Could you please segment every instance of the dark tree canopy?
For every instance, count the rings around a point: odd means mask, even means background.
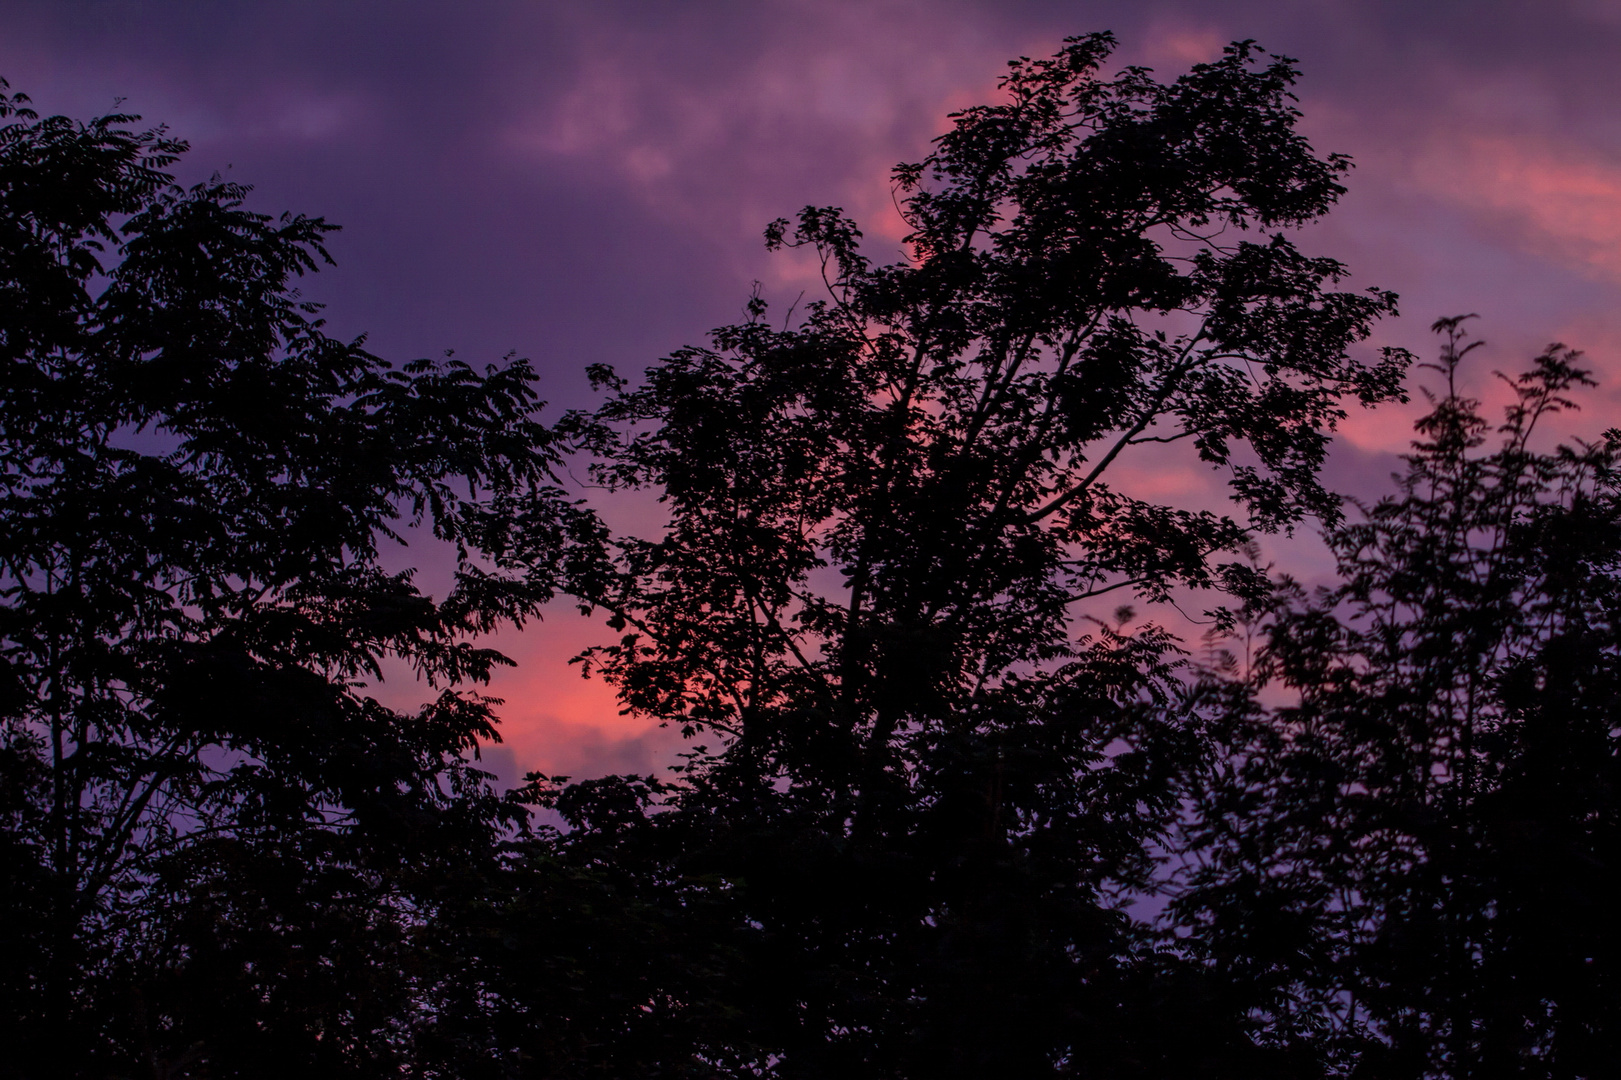
[[[1457,390],[1458,365],[1480,342],[1466,342],[1459,318],[1436,324],[1447,338],[1437,370],[1446,384],[1423,421],[1398,492],[1366,508],[1360,520],[1328,533],[1342,583],[1312,595],[1285,579],[1250,612],[1259,647],[1253,671],[1212,687],[1214,750],[1184,843],[1193,862],[1175,909],[1197,948],[1263,1022],[1262,1039],[1308,1051],[1316,1072],[1394,1077],[1592,1077],[1612,1075],[1621,1046],[1621,943],[1611,906],[1621,877],[1621,720],[1621,492],[1616,471],[1621,433],[1538,451],[1538,424],[1575,404],[1571,395],[1592,382],[1577,353],[1555,344],[1507,385],[1513,396],[1495,432],[1477,402]],[[1268,687],[1296,703],[1266,708],[1257,695]]]
[[[784,1076],[1191,1075],[1245,1040],[1242,1013],[1202,994],[1121,905],[1155,877],[1154,845],[1179,805],[1172,780],[1195,747],[1174,717],[1178,648],[1162,628],[1092,618],[1102,596],[1163,602],[1182,588],[1249,587],[1242,549],[1252,534],[1337,517],[1339,503],[1316,480],[1332,430],[1348,403],[1370,405],[1399,395],[1405,354],[1360,358],[1352,349],[1395,304],[1391,293],[1334,291],[1342,266],[1298,251],[1289,232],[1329,211],[1348,161],[1317,155],[1295,129],[1294,65],[1245,42],[1168,84],[1140,68],[1104,75],[1112,37],[1074,38],[1053,59],[1012,63],[1001,104],[963,110],[926,160],[896,169],[897,198],[912,230],[901,260],[880,266],[862,254],[858,227],[835,209],[812,207],[767,229],[769,246],[809,248],[823,264],[829,294],[780,319],[756,296],[746,321],[663,360],[635,384],[598,368],[608,403],[567,421],[606,485],[658,491],[670,518],[662,536],[613,538],[604,563],[584,561],[566,587],[623,635],[582,660],[616,685],[627,708],[698,734],[706,746],[652,817],[603,784],[559,803],[577,827],[563,848],[595,854],[621,844],[647,887],[669,881],[668,905],[722,902],[732,910],[746,1049],[729,1042],[697,1052]],[[1167,504],[1139,490],[1144,471],[1190,462],[1225,474],[1236,506],[1230,515]],[[1167,1040],[1153,1016],[1168,1008],[1184,1014],[1188,1038]],[[680,1022],[679,994],[663,1020]]]
[[[468,690],[504,658],[468,640],[501,620],[524,619],[544,598],[523,572],[500,567],[515,506],[544,503],[555,451],[535,416],[534,374],[523,361],[480,373],[460,362],[390,366],[354,343],[332,340],[293,284],[326,260],[324,220],[246,210],[246,187],[216,179],[184,190],[164,171],[187,146],[120,114],[85,123],[36,115],[21,95],[0,98],[0,856],[5,874],[0,926],[0,1074],[282,1075],[390,1069],[412,1036],[400,945],[422,900],[410,879],[459,868],[518,812],[491,794],[463,755],[495,733],[490,701]],[[461,552],[454,590],[437,602],[382,563],[381,543],[416,526]],[[425,679],[440,695],[415,715],[388,710],[360,687],[388,661]]]
[[[926,161],[896,169],[911,234],[903,262],[875,268],[859,252],[856,226],[832,208],[812,208],[767,230],[770,246],[810,246],[823,261],[831,294],[796,325],[774,330],[759,299],[750,322],[716,332],[713,348],[685,349],[651,370],[636,389],[598,368],[616,396],[594,417],[577,420],[605,481],[660,490],[673,522],[659,542],[624,541],[613,577],[577,583],[578,592],[635,628],[635,641],[594,654],[639,711],[761,743],[806,725],[760,721],[780,700],[829,709],[882,759],[891,735],[917,715],[957,710],[1021,664],[1049,662],[1066,652],[1074,603],[1119,588],[1162,599],[1173,586],[1221,581],[1216,555],[1238,549],[1252,529],[1273,530],[1339,511],[1315,475],[1347,397],[1368,405],[1398,395],[1405,355],[1367,366],[1346,351],[1395,303],[1391,294],[1330,292],[1341,265],[1299,254],[1283,230],[1324,215],[1339,193],[1344,158],[1319,158],[1293,129],[1292,66],[1245,43],[1167,86],[1135,68],[1107,80],[1097,73],[1113,43],[1104,34],[1074,41],[1051,61],[1016,61],[1004,85],[1010,103],[965,110]],[[1230,478],[1239,519],[1163,506],[1109,480],[1135,456],[1153,468],[1178,444]],[[906,702],[883,700],[904,671]]]

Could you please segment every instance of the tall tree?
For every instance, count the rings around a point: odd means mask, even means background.
[[[1539,423],[1574,404],[1571,394],[1592,382],[1575,352],[1552,345],[1527,373],[1504,381],[1512,397],[1490,450],[1491,424],[1457,386],[1458,367],[1479,342],[1465,339],[1459,319],[1447,319],[1439,372],[1445,384],[1423,420],[1398,493],[1366,508],[1361,519],[1328,534],[1342,583],[1311,596],[1287,580],[1253,610],[1260,642],[1253,670],[1206,689],[1217,702],[1213,767],[1196,800],[1185,844],[1192,872],[1173,910],[1235,997],[1266,1019],[1264,1039],[1311,1053],[1330,1074],[1400,1077],[1599,1076],[1613,1072],[1621,1020],[1621,942],[1609,904],[1621,870],[1621,777],[1616,705],[1621,691],[1621,494],[1616,470],[1621,432],[1544,451],[1536,448]]]
[[[861,253],[858,227],[836,209],[812,207],[767,229],[770,248],[804,248],[820,260],[828,295],[775,321],[757,296],[746,321],[661,361],[636,385],[598,367],[608,403],[568,423],[608,487],[657,490],[669,516],[657,538],[614,537],[604,561],[579,560],[567,587],[623,635],[581,659],[616,686],[626,707],[706,739],[679,788],[663,800],[607,783],[559,803],[577,828],[558,847],[592,866],[619,866],[648,902],[683,911],[702,899],[730,909],[730,1024],[695,1036],[686,1066],[788,1076],[1196,1075],[1227,1054],[1254,1073],[1240,1011],[1212,998],[1137,930],[1124,899],[1153,878],[1153,843],[1178,810],[1170,779],[1196,749],[1172,714],[1178,646],[1163,628],[1094,616],[1105,595],[1166,602],[1180,589],[1247,588],[1252,574],[1237,552],[1252,535],[1339,514],[1316,474],[1347,400],[1369,405],[1399,396],[1406,354],[1362,360],[1350,350],[1396,302],[1388,292],[1335,292],[1342,265],[1300,252],[1288,233],[1328,212],[1350,162],[1316,155],[1295,128],[1294,65],[1245,42],[1167,84],[1140,67],[1104,75],[1113,38],[1072,38],[1052,59],[1013,61],[999,103],[964,109],[925,160],[895,170],[898,202],[911,229],[901,261],[877,266]],[[1235,513],[1174,506],[1155,496],[1154,473],[1188,467],[1225,473]],[[682,1021],[688,997],[669,989],[626,1003],[626,1029]],[[1188,1030],[1168,1040],[1160,1023],[1173,1010]]]
[[[528,513],[527,546],[541,545],[553,444],[534,418],[533,372],[522,360],[480,373],[459,362],[389,365],[355,343],[333,340],[293,284],[326,260],[323,219],[248,211],[245,187],[217,179],[184,189],[165,171],[187,145],[121,114],[82,123],[33,113],[23,95],[0,95],[0,851],[0,1075],[373,1075],[394,1070],[423,1018],[403,946],[432,901],[426,883],[486,855],[517,809],[492,795],[464,755],[495,734],[490,700],[468,690],[505,658],[470,641],[473,634],[532,613],[546,595],[510,557],[513,522]],[[382,545],[411,527],[454,546],[455,586],[438,602],[384,562]],[[387,663],[426,680],[440,696],[416,714],[396,713],[365,693]]]

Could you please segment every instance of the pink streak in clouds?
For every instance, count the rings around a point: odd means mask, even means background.
[[[586,680],[569,660],[586,642],[606,640],[611,634],[598,618],[588,620],[560,603],[549,612],[545,620],[521,632],[497,635],[491,643],[520,661],[520,667],[497,677],[490,692],[507,700],[501,709],[503,744],[489,755],[489,762],[504,779],[514,779],[525,770],[580,777],[607,772],[647,774],[673,763],[682,742],[677,732],[640,718],[621,715],[611,687],[599,679]]]
[[[1621,282],[1621,161],[1579,146],[1563,146],[1541,137],[1466,136],[1454,140],[1438,139],[1414,162],[1413,183],[1480,215],[1505,237],[1522,249],[1613,282]]]

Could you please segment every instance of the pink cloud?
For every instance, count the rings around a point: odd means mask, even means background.
[[[1621,163],[1588,147],[1571,146],[1536,137],[1466,136],[1451,138],[1443,135],[1435,139],[1413,159],[1409,181],[1423,190],[1470,210],[1525,250],[1613,282],[1621,282]]]
[[[1168,73],[1182,69],[1193,64],[1209,62],[1219,57],[1231,38],[1231,34],[1206,26],[1194,26],[1177,19],[1162,18],[1152,23],[1138,48],[1145,63],[1165,67]]]
[[[588,644],[610,640],[613,636],[599,619],[585,619],[560,602],[540,621],[520,631],[496,635],[490,643],[510,655],[519,666],[497,672],[488,692],[505,700],[499,710],[504,751],[524,769],[575,776],[598,775],[611,772],[650,772],[674,761],[669,748],[680,742],[678,734],[640,717],[623,715],[612,686],[598,678],[582,678],[580,668],[568,661]]]

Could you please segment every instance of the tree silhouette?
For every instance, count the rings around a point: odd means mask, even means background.
[[[1195,1075],[1230,1053],[1247,1062],[1242,1012],[1214,999],[1124,911],[1127,895],[1152,887],[1155,841],[1178,812],[1174,778],[1198,748],[1176,716],[1178,646],[1155,624],[1093,618],[1103,596],[1164,602],[1179,588],[1250,587],[1240,550],[1251,535],[1338,514],[1315,476],[1346,400],[1371,404],[1397,396],[1407,357],[1398,351],[1366,364],[1348,351],[1395,302],[1391,293],[1333,291],[1341,264],[1300,253],[1286,232],[1327,212],[1349,162],[1316,155],[1294,128],[1293,65],[1244,42],[1168,84],[1137,67],[1103,76],[1111,36],[1072,38],[1053,59],[1011,63],[1002,103],[963,110],[926,160],[895,170],[899,206],[912,229],[901,261],[877,266],[861,253],[858,227],[835,209],[812,207],[767,229],[771,248],[803,248],[820,261],[829,294],[777,322],[757,295],[744,322],[661,361],[636,385],[597,367],[607,404],[565,422],[606,486],[657,490],[670,520],[657,538],[614,537],[600,561],[580,556],[565,586],[622,635],[580,659],[617,687],[626,708],[708,739],[671,792],[606,780],[558,799],[575,830],[556,844],[564,858],[634,876],[639,893],[669,910],[727,907],[731,1031],[695,1031],[687,1066],[788,1076]],[[1172,506],[1152,497],[1143,471],[1191,465],[1225,472],[1237,515]],[[687,996],[673,991],[626,1003],[625,1031],[684,1022]],[[1183,1038],[1166,1039],[1160,1021],[1169,1010],[1187,1025]]]
[[[492,795],[463,755],[495,734],[490,700],[458,686],[485,680],[502,656],[469,643],[471,634],[531,614],[546,595],[512,558],[515,519],[544,517],[553,443],[534,417],[533,371],[522,361],[480,374],[460,362],[390,366],[354,344],[332,340],[292,282],[326,260],[324,220],[245,210],[246,187],[218,179],[184,190],[164,171],[187,146],[122,114],[82,123],[36,115],[18,95],[0,97],[0,722],[0,1037],[4,1075],[372,1075],[394,1069],[412,1036],[408,938],[432,902],[431,884],[482,858],[520,810]],[[437,603],[381,562],[380,541],[416,525],[458,551],[455,588]],[[429,681],[440,696],[416,715],[390,711],[360,688],[386,661]]]
[[[1329,536],[1342,582],[1312,597],[1288,580],[1254,610],[1264,643],[1251,679],[1212,688],[1217,748],[1186,842],[1195,867],[1174,907],[1191,937],[1251,1009],[1266,1016],[1265,1039],[1313,1051],[1330,1074],[1427,1077],[1606,1076],[1616,1059],[1618,937],[1608,906],[1618,867],[1616,702],[1621,513],[1615,468],[1621,432],[1543,452],[1532,445],[1540,421],[1574,405],[1569,395],[1592,382],[1573,351],[1552,345],[1526,374],[1504,381],[1512,395],[1493,450],[1484,450],[1492,426],[1455,384],[1460,362],[1479,342],[1466,340],[1458,318],[1435,325],[1447,338],[1436,370],[1446,382],[1423,421],[1399,490]],[[1255,694],[1285,690],[1295,704],[1263,708]]]
[[[1619,945],[1606,905],[1616,873],[1621,435],[1539,451],[1537,428],[1591,382],[1576,353],[1554,345],[1517,379],[1499,438],[1455,378],[1473,344],[1449,318],[1435,394],[1397,492],[1347,521],[1317,475],[1344,410],[1400,397],[1409,355],[1358,348],[1395,296],[1338,289],[1345,269],[1290,239],[1333,207],[1348,160],[1316,154],[1295,129],[1294,64],[1244,41],[1169,83],[1138,67],[1105,73],[1114,39],[1099,33],[1010,65],[1001,103],[962,110],[925,160],[895,169],[896,200],[911,231],[896,262],[871,261],[855,223],[827,206],[770,224],[766,243],[816,260],[827,294],[778,316],[756,292],[744,321],[659,361],[636,382],[594,367],[604,403],[543,427],[529,364],[389,363],[327,334],[295,282],[327,260],[323,219],[250,212],[241,184],[176,185],[167,170],[186,145],[121,114],[77,124],[0,93],[0,965],[0,1076],[845,1077],[1603,1076],[1614,1069]],[[471,760],[498,704],[473,690],[504,660],[475,635],[532,616],[556,593],[603,615],[617,637],[577,658],[633,711],[695,740],[669,777],[531,778],[501,797]],[[606,488],[657,492],[668,518],[651,536],[617,535],[552,477],[569,454]],[[1340,580],[1314,595],[1255,566],[1257,535],[1323,528]],[[386,559],[387,544],[422,534],[456,552],[453,589],[435,601]],[[1201,665],[1160,614],[1191,603],[1257,649]],[[414,672],[440,696],[415,714],[386,708],[368,688],[387,671]],[[1162,496],[1164,477],[1210,471],[1225,480],[1226,512]]]

